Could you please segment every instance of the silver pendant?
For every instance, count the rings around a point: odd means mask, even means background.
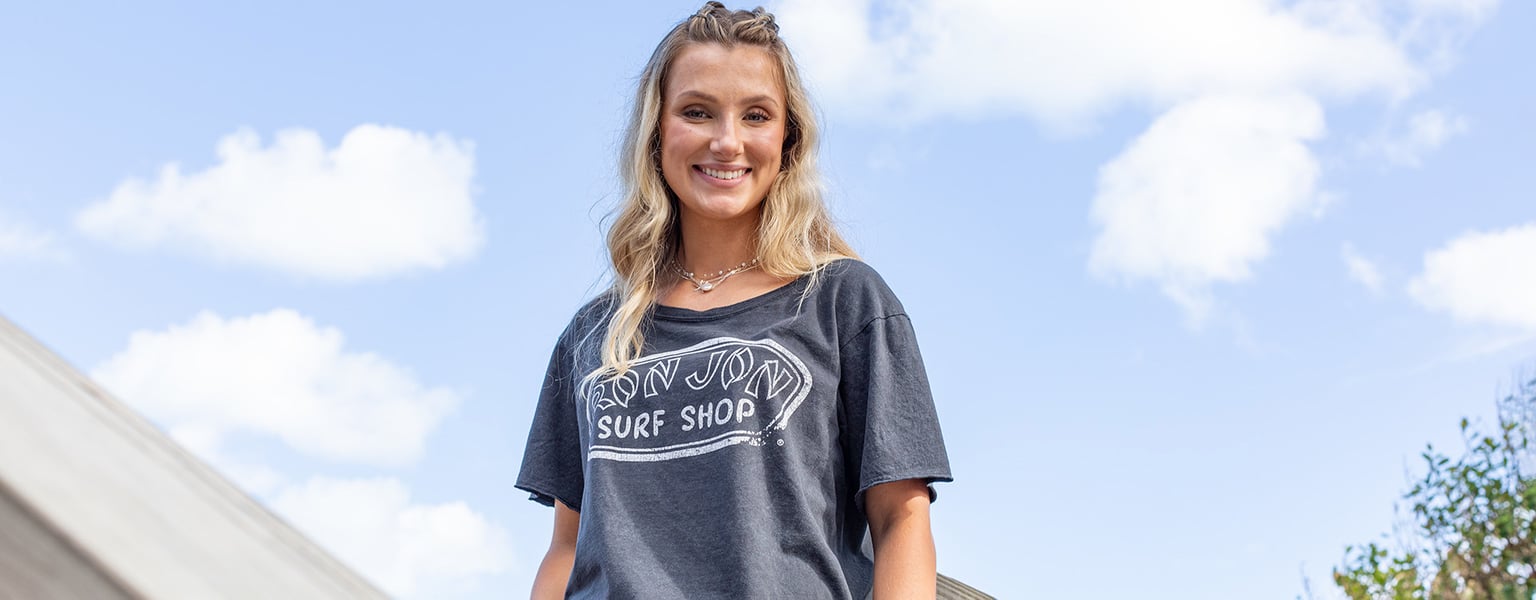
[[[705,292],[709,292],[714,288],[714,284],[708,281],[704,281],[697,286],[699,291]]]

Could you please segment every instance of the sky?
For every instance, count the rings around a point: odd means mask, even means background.
[[[1329,575],[1348,545],[1383,540],[1426,444],[1455,452],[1460,417],[1491,425],[1496,399],[1536,371],[1536,77],[1536,4],[1493,0],[1168,0],[819,2],[791,0],[770,3],[819,105],[828,202],[846,236],[903,300],[919,335],[955,475],[932,507],[940,570],[1000,598],[1295,599],[1308,579],[1317,598],[1335,598]],[[18,324],[396,598],[521,598],[548,543],[552,513],[512,488],[547,358],[572,311],[606,284],[602,229],[616,199],[615,155],[635,79],[658,39],[697,3],[255,3],[9,3],[0,8],[0,314]]]

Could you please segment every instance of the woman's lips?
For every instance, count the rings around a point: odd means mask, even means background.
[[[740,182],[751,169],[746,167],[726,168],[709,167],[701,165],[694,165],[694,171],[701,174],[708,180],[721,184],[732,184]]]

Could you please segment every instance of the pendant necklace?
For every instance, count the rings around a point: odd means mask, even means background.
[[[710,274],[699,275],[685,270],[674,260],[670,263],[678,274],[692,283],[698,292],[708,292],[713,290],[733,275],[749,270],[758,266],[760,259],[756,258],[739,264],[739,265]]]

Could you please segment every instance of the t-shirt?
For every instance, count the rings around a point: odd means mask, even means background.
[[[647,323],[644,349],[625,377],[614,380],[584,378],[598,367],[612,301],[600,296],[577,313],[553,350],[516,486],[548,506],[556,499],[581,513],[568,598],[865,598],[872,586],[873,565],[863,540],[868,533],[862,495],[872,485],[906,479],[951,481],[945,448],[913,328],[899,301],[872,267],[845,258],[828,265],[808,296],[808,277],[742,302],[703,311],[656,305]]]

